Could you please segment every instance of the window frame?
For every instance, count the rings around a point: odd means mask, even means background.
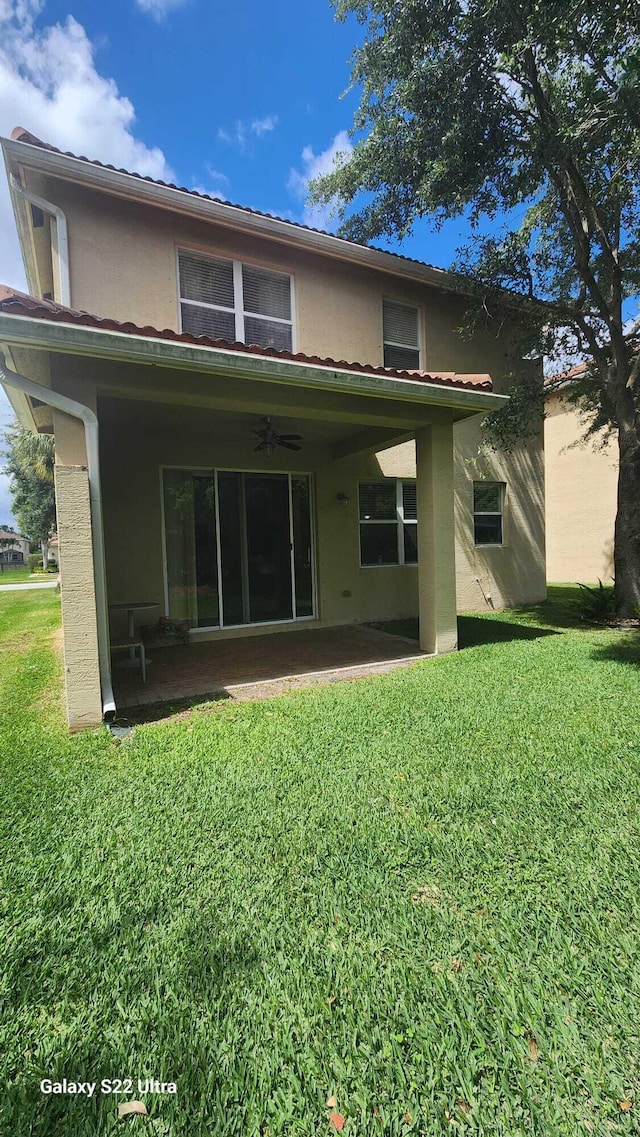
[[[358,540],[359,568],[364,569],[384,569],[404,567],[414,568],[418,566],[418,561],[406,561],[405,556],[405,549],[404,536],[405,526],[415,526],[417,536],[417,518],[405,520],[404,515],[403,484],[416,485],[416,479],[408,478],[375,478],[373,479],[358,479],[357,488],[358,523]],[[396,524],[396,544],[398,560],[394,562],[369,564],[363,564],[362,557],[361,527],[375,525],[391,525]],[[361,487],[366,485],[387,484],[391,482],[395,483],[396,497],[395,518],[366,520],[360,517],[360,503]]]
[[[477,479],[472,482],[472,500],[474,548],[498,548],[505,547],[505,517],[506,483],[495,479]],[[500,528],[501,540],[497,542],[477,542],[475,538],[476,517],[496,517],[500,517]],[[500,492],[500,510],[475,510],[475,485],[494,485],[498,487]]]
[[[219,624],[190,629],[190,637],[221,631],[248,629],[255,627],[286,625],[320,620],[320,612],[318,560],[317,511],[314,471],[308,470],[296,470],[277,468],[262,469],[233,466],[209,466],[163,463],[158,466],[158,481],[160,513],[164,615],[170,618],[168,557],[164,491],[164,471],[169,470],[187,471],[193,474],[212,474],[215,487],[215,505],[219,614]],[[231,624],[224,622],[224,602],[220,532],[218,474],[225,473],[254,474],[274,473],[288,477],[291,545],[292,587],[293,613],[296,609],[293,516],[291,507],[292,479],[299,476],[308,478],[309,486],[310,534],[311,540],[311,575],[313,611],[311,615],[294,615],[290,618],[249,623]]]
[[[245,317],[284,324],[291,327],[291,346],[290,351],[295,354],[297,350],[295,275],[291,273],[261,262],[249,260],[239,260],[227,254],[214,252],[196,247],[176,245],[175,254],[178,324],[179,332],[183,333],[182,312],[182,304],[234,314],[235,336],[237,342],[245,343]],[[217,261],[223,261],[232,265],[234,309],[223,306],[195,300],[185,299],[181,296],[180,277],[180,254],[195,256]],[[273,273],[275,275],[288,278],[290,289],[291,320],[287,320],[245,310],[244,305],[242,266]]]
[[[406,350],[418,350],[418,370],[423,370],[423,330],[422,326],[423,318],[423,311],[420,305],[412,304],[389,295],[382,295],[381,315],[382,335],[383,357],[383,366],[387,366],[384,360],[386,346],[402,348]],[[409,309],[416,312],[418,345],[403,344],[395,341],[389,341],[385,340],[384,328],[384,306],[387,301],[401,307]],[[398,370],[396,367],[391,370]]]

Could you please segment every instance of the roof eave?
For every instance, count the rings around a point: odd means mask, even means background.
[[[53,351],[206,372],[298,386],[373,396],[424,405],[446,407],[472,415],[497,409],[508,402],[508,397],[490,392],[360,372],[257,355],[247,352],[214,348],[71,324],[0,312],[0,341]]]
[[[101,188],[115,195],[148,203],[167,210],[215,222],[227,228],[251,233],[299,248],[313,251],[462,296],[477,297],[482,291],[477,283],[443,269],[399,258],[393,254],[342,240],[338,237],[301,227],[291,226],[286,221],[264,216],[232,205],[191,196],[181,190],[159,185],[128,173],[95,165],[83,159],[53,152],[26,142],[0,138],[7,165],[13,160],[17,164],[32,167],[80,184]],[[504,306],[519,309],[526,305],[526,298],[506,295],[499,300]]]
[[[33,409],[28,397],[22,392],[14,388],[4,388],[5,393],[21,427],[33,433],[38,433],[38,428],[33,413]],[[18,370],[12,355],[10,343],[0,339],[0,350],[13,370]]]

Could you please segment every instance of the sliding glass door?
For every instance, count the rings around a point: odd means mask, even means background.
[[[228,471],[163,470],[164,525],[168,615],[174,618],[187,620],[192,628],[233,626],[295,620],[314,616],[313,540],[309,475]]]
[[[219,625],[219,595],[216,540],[215,499],[215,484],[213,472],[206,473],[168,469],[163,471],[165,547],[167,582],[168,614],[175,619],[187,621],[192,628]]]

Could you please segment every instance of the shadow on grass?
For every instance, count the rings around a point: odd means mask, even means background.
[[[460,650],[485,644],[508,642],[518,640],[533,640],[547,635],[560,634],[552,629],[524,624],[515,623],[504,613],[494,614],[458,615],[458,646]],[[396,635],[419,642],[419,626],[417,618],[406,618],[376,623],[368,625],[389,634]]]
[[[150,704],[143,704],[130,708],[124,708],[116,721],[118,725],[126,724],[130,726],[134,726],[156,722],[172,718],[178,719],[182,716],[202,706],[210,707],[212,703],[222,706],[232,697],[226,690],[219,689],[211,692],[204,692],[199,695]]]
[[[545,636],[562,634],[560,632],[550,628],[534,627],[505,620],[492,619],[481,616],[458,616],[458,646],[460,650],[481,645],[526,640],[531,641]]]
[[[640,668],[640,632],[620,633],[620,639],[610,643],[605,646],[596,649],[590,654],[594,660],[601,661],[616,662]]]
[[[547,599],[539,604],[514,608],[509,610],[513,616],[523,618],[537,625],[551,625],[560,629],[572,629],[584,627],[584,622],[576,606],[577,602],[583,599],[583,593],[577,585],[549,585],[547,589]]]

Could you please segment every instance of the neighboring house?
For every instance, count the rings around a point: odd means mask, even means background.
[[[106,605],[154,601],[160,613],[189,622],[193,641],[420,615],[420,646],[433,654],[457,648],[456,608],[475,609],[539,601],[545,595],[542,437],[524,443],[514,455],[478,457],[481,415],[503,404],[508,373],[539,374],[513,347],[519,313],[512,299],[469,338],[459,335],[473,283],[425,264],[60,152],[20,129],[2,143],[31,296],[4,288],[0,301],[0,338],[7,364],[1,375],[22,425],[55,433],[57,507],[68,712],[72,727],[95,724],[112,711]]]
[[[53,536],[49,541],[48,550],[48,558],[49,564],[53,564],[59,566],[60,561],[59,556],[59,544],[57,536]]]
[[[30,547],[30,543],[28,539],[10,530],[0,529],[0,567],[5,568],[10,567],[14,568],[26,565]]]
[[[565,384],[551,390],[546,399],[544,433],[547,580],[551,583],[594,583],[600,580],[610,584],[613,577],[614,530],[617,502],[618,453],[615,439],[607,441],[604,447],[599,440],[584,442],[585,423],[576,407],[567,400],[571,379],[585,370],[583,366],[568,371]]]

